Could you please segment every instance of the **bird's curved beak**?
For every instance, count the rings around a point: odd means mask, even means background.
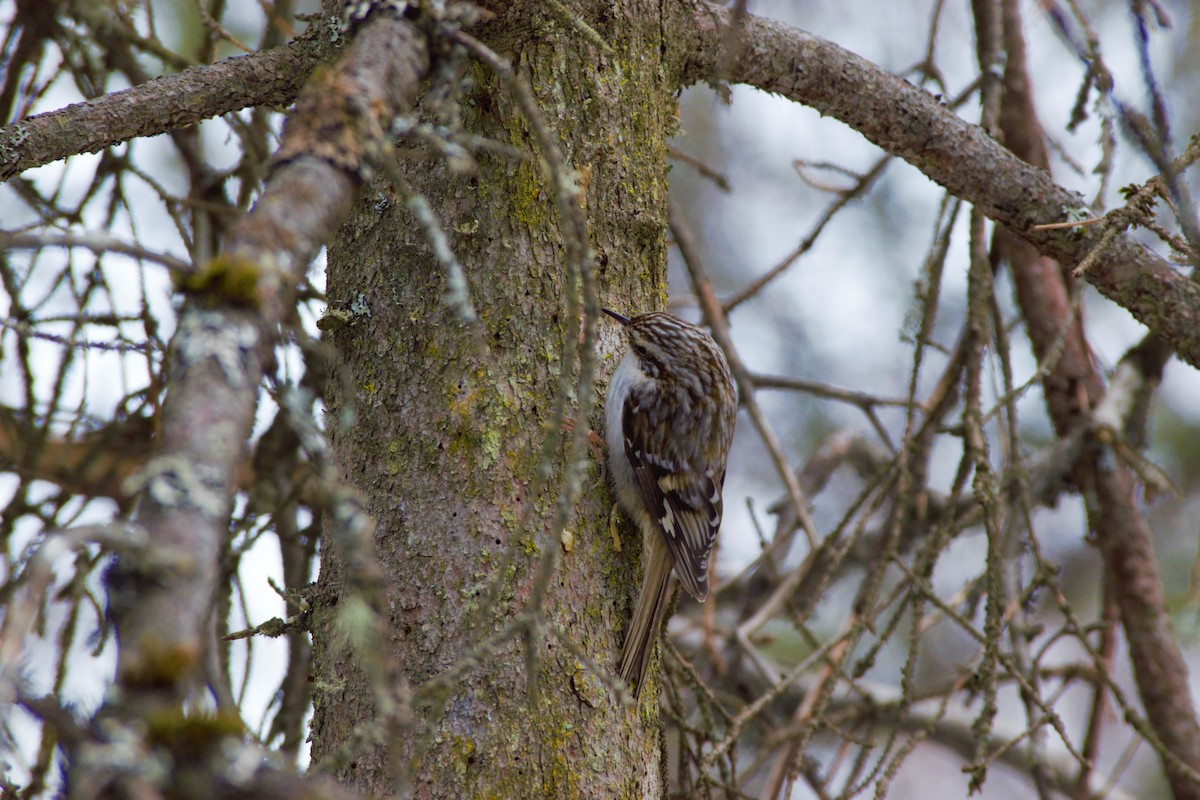
[[[628,325],[630,319],[608,308],[602,308],[603,313],[607,315],[623,325]]]

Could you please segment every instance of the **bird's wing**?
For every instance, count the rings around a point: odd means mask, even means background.
[[[709,559],[722,516],[722,493],[724,470],[699,472],[661,446],[665,437],[651,425],[634,423],[634,419],[648,420],[637,407],[644,398],[631,391],[623,410],[624,449],[646,508],[668,547],[676,574],[682,586],[697,600],[703,601],[707,597]]]

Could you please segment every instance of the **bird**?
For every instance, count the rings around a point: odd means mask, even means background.
[[[722,491],[738,405],[736,390],[723,352],[708,332],[665,312],[651,312],[627,317],[605,307],[602,312],[622,325],[626,348],[607,390],[605,415],[608,468],[618,504],[639,528],[643,541],[643,579],[619,661],[619,675],[639,699],[663,617],[671,599],[671,573],[691,596],[703,603],[709,590],[709,560],[722,518]]]

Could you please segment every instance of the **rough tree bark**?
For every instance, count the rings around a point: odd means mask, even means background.
[[[368,510],[377,522],[375,544],[386,575],[391,649],[406,680],[417,686],[453,666],[530,601],[543,547],[563,548],[548,594],[546,631],[536,646],[536,694],[529,695],[525,646],[518,636],[473,668],[431,708],[416,708],[434,733],[378,748],[344,768],[339,778],[368,793],[390,791],[396,767],[414,758],[417,796],[656,797],[663,792],[655,692],[647,692],[639,710],[617,704],[608,689],[552,631],[555,626],[606,671],[611,666],[630,607],[638,548],[627,537],[619,553],[606,528],[608,496],[598,463],[589,465],[570,549],[543,534],[563,467],[540,496],[531,496],[565,337],[578,337],[579,321],[566,318],[562,248],[552,191],[536,161],[483,157],[477,177],[454,175],[441,163],[407,167],[405,178],[432,202],[467,273],[479,327],[463,324],[443,301],[446,280],[405,203],[384,182],[370,188],[328,254],[330,307],[366,306],[370,317],[333,335],[345,371],[330,384],[331,420],[353,408],[355,420],[332,436],[346,478],[369,495]],[[669,39],[658,4],[636,1],[575,7],[612,49],[604,53],[537,4],[517,4],[488,26],[488,39],[531,87],[581,186],[603,300],[616,308],[641,312],[665,301],[666,141],[675,128],[674,99],[682,57]],[[320,616],[314,633],[316,670],[324,682],[315,699],[314,760],[330,754],[373,709],[373,702],[328,613]],[[464,104],[467,129],[536,152],[526,121],[493,73],[478,65],[470,72],[475,86]],[[342,591],[345,569],[336,552],[326,552],[321,580],[334,596]],[[614,330],[602,334],[608,355],[618,346]]]

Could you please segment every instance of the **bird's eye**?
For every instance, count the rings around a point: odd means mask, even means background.
[[[648,357],[649,353],[645,345],[639,343],[635,343],[634,348],[635,352],[638,356],[643,358]]]

